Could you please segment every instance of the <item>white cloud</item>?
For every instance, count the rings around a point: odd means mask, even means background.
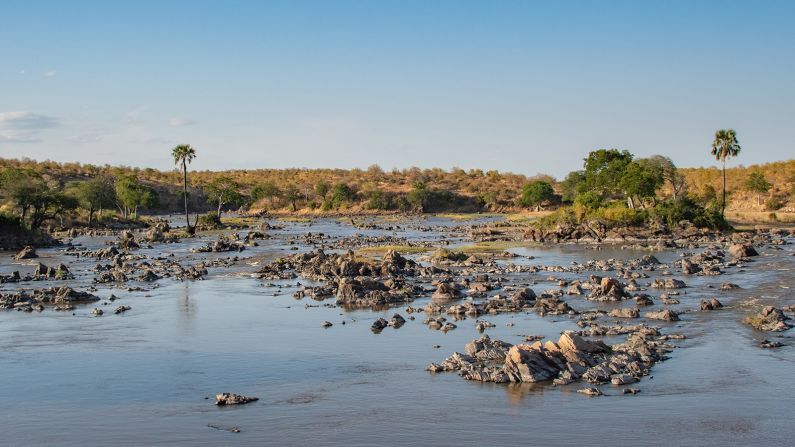
[[[41,141],[40,134],[45,130],[53,128],[58,126],[58,120],[54,117],[22,111],[11,111],[9,112],[0,112],[0,141],[7,142],[32,142]]]
[[[43,75],[44,77],[49,78],[56,76],[57,72],[56,70],[50,70],[43,73]]]
[[[198,122],[195,120],[177,116],[171,118],[168,122],[169,126],[176,127],[191,126],[196,124]]]
[[[126,121],[131,124],[137,123],[141,121],[141,118],[144,113],[150,110],[150,106],[141,106],[127,112],[126,117]]]

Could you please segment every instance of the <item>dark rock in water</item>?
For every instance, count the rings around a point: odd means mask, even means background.
[[[97,316],[102,316],[104,313],[103,309],[95,308],[92,311],[92,315]]]
[[[123,305],[116,308],[114,311],[115,314],[120,314],[132,309],[130,306]]]
[[[701,269],[700,267],[689,260],[685,259],[684,258],[681,262],[682,272],[689,275],[698,273]]]
[[[623,394],[637,394],[641,391],[639,389],[635,388],[624,388],[623,390]]]
[[[381,331],[389,325],[389,324],[385,319],[381,318],[379,318],[371,325],[371,329],[372,331],[377,333]]]
[[[669,309],[663,309],[656,312],[648,312],[644,314],[645,318],[658,320],[669,321],[679,321],[678,313]]]
[[[587,299],[603,301],[617,301],[628,297],[621,283],[617,279],[604,277],[601,280],[598,287],[594,289],[591,295]]]
[[[161,278],[155,273],[150,269],[146,269],[141,275],[139,275],[137,279],[140,281],[151,282],[159,280]]]
[[[394,328],[399,328],[406,323],[406,321],[401,315],[396,313],[393,317],[389,320],[388,325]]]
[[[722,303],[716,298],[713,298],[709,300],[703,299],[700,303],[700,310],[705,311],[717,310],[723,307]]]
[[[654,303],[650,296],[645,294],[640,294],[635,297],[636,304],[639,306],[650,306],[654,304]]]
[[[26,246],[14,256],[14,259],[19,260],[30,259],[37,258],[38,256],[34,247],[30,246]]]
[[[756,329],[762,331],[778,332],[785,331],[791,328],[793,326],[786,322],[791,319],[785,315],[782,310],[779,309],[772,306],[766,306],[759,314],[747,317],[744,321]]]
[[[758,253],[751,244],[741,243],[743,244],[734,244],[729,247],[728,251],[731,256],[735,258],[742,258],[747,257],[758,256]]]
[[[433,293],[432,298],[436,300],[449,300],[458,299],[463,297],[463,295],[457,287],[453,284],[446,282],[439,283],[435,292]]]
[[[328,328],[333,326],[333,324],[332,323],[328,321],[324,321],[322,324],[323,329],[324,328]]]
[[[231,405],[236,405],[245,404],[259,400],[259,397],[249,397],[231,393],[216,394],[216,405],[222,406]]]

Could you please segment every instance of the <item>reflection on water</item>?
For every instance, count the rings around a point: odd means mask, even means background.
[[[295,280],[277,283],[283,287],[263,287],[259,281],[221,271],[205,281],[161,281],[150,293],[103,289],[96,292],[105,299],[113,292],[121,299],[107,306],[104,317],[91,317],[91,306],[76,308],[75,315],[47,310],[41,313],[0,312],[0,391],[5,403],[0,410],[4,422],[3,445],[298,445],[635,445],[788,445],[794,434],[791,414],[795,399],[790,387],[795,358],[793,346],[770,351],[758,348],[758,338],[778,335],[756,333],[739,323],[749,309],[740,305],[750,298],[780,306],[795,303],[790,287],[794,287],[792,245],[783,251],[765,250],[755,264],[719,277],[689,277],[680,297],[683,322],[661,323],[665,331],[687,334],[667,361],[655,365],[652,376],[635,385],[643,391],[635,396],[622,396],[620,387],[603,386],[606,397],[589,398],[575,392],[584,384],[556,388],[546,384],[501,385],[466,382],[454,374],[430,374],[423,370],[429,362],[438,362],[478,336],[473,318],[457,321],[457,329],[446,333],[427,329],[420,314],[399,329],[387,328],[378,335],[368,330],[373,321],[403,309],[373,310],[309,307],[315,300],[294,301]],[[556,338],[562,330],[577,328],[573,318],[519,314],[481,316],[497,326],[486,331],[491,337],[519,344],[527,334]],[[630,259],[644,254],[621,250],[589,250],[565,246],[514,249],[527,258],[511,261],[560,265],[596,258]],[[286,226],[281,235],[323,230],[331,234],[353,234],[357,229],[326,220]],[[216,408],[207,397],[226,391],[258,396],[262,400],[241,408]],[[269,258],[291,252],[283,240],[274,239],[242,255]],[[718,296],[729,309],[710,313],[693,311],[702,297]],[[536,291],[557,287],[542,272],[510,278],[518,282],[537,282]],[[186,247],[200,243],[192,241],[167,247],[157,246],[150,251],[174,250],[180,258],[196,260]],[[610,307],[573,297],[566,297],[578,310]],[[738,282],[744,289],[719,292],[721,282]],[[665,263],[677,258],[677,252],[653,253]],[[111,306],[130,305],[133,310],[114,316]],[[241,434],[208,428],[208,424],[220,427],[241,427]],[[55,250],[42,250],[46,260],[62,256]],[[430,298],[421,298],[411,305],[422,308]],[[777,338],[792,346],[791,334]],[[320,324],[328,319],[334,326],[324,330]],[[235,272],[252,271],[244,263]]]

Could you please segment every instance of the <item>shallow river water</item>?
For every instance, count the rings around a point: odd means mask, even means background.
[[[383,311],[314,307],[316,300],[292,298],[296,280],[279,282],[280,288],[250,277],[256,265],[293,252],[285,238],[312,230],[333,234],[378,234],[380,230],[358,230],[335,219],[313,223],[290,222],[258,247],[238,254],[247,260],[236,267],[212,269],[205,281],[162,280],[145,293],[99,287],[95,293],[104,299],[112,293],[121,299],[104,307],[104,317],[91,316],[92,305],[79,307],[73,312],[32,312],[0,311],[0,413],[3,423],[0,445],[103,445],[126,446],[155,445],[620,445],[792,445],[795,441],[795,348],[790,335],[760,334],[740,322],[766,302],[780,307],[795,302],[795,259],[792,245],[760,249],[761,255],[743,269],[730,270],[720,277],[689,277],[677,310],[697,309],[700,298],[718,296],[729,308],[723,311],[684,313],[680,322],[658,324],[667,333],[683,333],[689,337],[637,385],[641,394],[622,395],[619,387],[603,386],[606,397],[590,398],[575,392],[582,384],[566,386],[485,384],[465,381],[453,373],[431,374],[424,370],[428,363],[441,361],[479,335],[473,318],[457,322],[458,328],[446,333],[423,326],[421,314],[401,328],[374,334],[368,329],[375,319],[403,312],[404,307]],[[574,318],[521,313],[485,317],[497,326],[486,331],[492,337],[519,344],[528,333],[557,339],[562,330],[576,328]],[[515,247],[519,262],[549,265],[599,258],[637,258],[644,253],[627,250],[590,250],[575,246]],[[39,250],[45,265],[65,260],[79,278],[69,285],[82,291],[89,286],[91,275],[81,276],[80,266],[96,263],[64,256],[58,249]],[[199,259],[188,251],[206,240],[156,245],[140,252],[153,256],[174,252],[178,258]],[[214,394],[232,392],[259,397],[260,401],[237,407],[215,407]],[[415,240],[436,239],[444,232],[403,229],[395,233]],[[0,273],[33,269],[0,253]],[[525,275],[537,292],[556,287],[541,273]],[[726,293],[699,286],[735,282],[744,288]],[[1,284],[3,291],[60,284],[48,283]],[[765,337],[786,343],[781,349],[762,349],[757,345]],[[598,307],[595,303],[564,297],[578,311]],[[100,248],[102,238],[78,238],[73,242]],[[674,251],[653,253],[664,263],[679,255]],[[110,311],[121,303],[133,309],[118,316]],[[755,307],[740,306],[750,298],[757,299]],[[420,298],[412,305],[422,308],[429,298]],[[335,324],[326,330],[320,326],[325,319]],[[440,219],[422,224],[452,224]],[[238,426],[239,434],[224,429]]]

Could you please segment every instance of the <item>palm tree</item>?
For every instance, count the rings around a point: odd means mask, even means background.
[[[187,230],[189,234],[193,234],[195,232],[195,228],[190,225],[188,206],[187,179],[187,166],[196,156],[196,151],[189,145],[185,144],[183,145],[178,145],[172,149],[172,155],[174,159],[175,165],[181,165],[183,172],[183,193]]]
[[[726,165],[726,158],[735,157],[740,153],[741,149],[736,136],[736,132],[732,129],[723,129],[716,131],[711,153],[717,160],[722,162],[722,201],[721,212],[724,216],[726,203],[726,175],[725,171]]]

